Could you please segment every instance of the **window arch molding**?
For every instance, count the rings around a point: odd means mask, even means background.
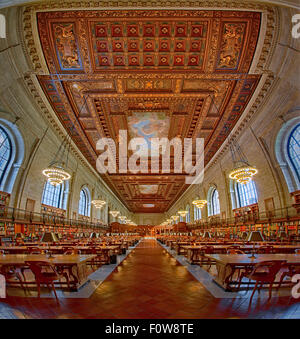
[[[293,192],[299,190],[300,190],[300,181],[297,173],[288,153],[288,144],[290,139],[291,133],[295,130],[296,126],[300,124],[299,110],[298,108],[296,116],[285,122],[281,127],[279,131],[276,136],[275,145],[275,155],[279,166],[282,172],[288,187],[289,192]]]
[[[217,188],[218,187],[214,184],[213,184],[208,188],[207,200],[208,216],[212,216],[220,214],[220,205],[219,194]],[[216,194],[218,195],[218,210],[215,210],[213,201],[215,193]]]
[[[11,193],[13,189],[16,178],[19,170],[23,162],[25,150],[23,138],[16,125],[4,119],[0,118],[0,126],[7,135],[10,141],[11,145],[11,152],[9,162],[8,162],[0,182],[0,191],[5,191],[3,192]]]
[[[91,211],[91,194],[89,188],[85,185],[81,187],[79,195],[78,206],[78,214],[85,216],[90,217]],[[86,199],[85,200],[83,203],[82,199]]]

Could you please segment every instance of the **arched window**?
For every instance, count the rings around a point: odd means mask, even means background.
[[[252,180],[247,183],[248,184],[243,184],[237,183],[236,186],[237,199],[239,207],[242,207],[254,204],[258,202],[257,193],[254,181]]]
[[[55,186],[46,181],[43,192],[42,200],[42,204],[55,207],[57,208],[66,209],[68,192],[67,190],[68,186],[68,182]]]
[[[87,188],[83,188],[80,192],[80,196],[78,210],[78,214],[85,216],[90,216],[90,196],[89,192]]]
[[[194,206],[194,221],[196,220],[200,220],[201,218],[201,209],[199,208],[195,205]]]
[[[0,191],[11,193],[19,170],[24,158],[24,146],[23,139],[16,125],[4,119],[0,119]]]
[[[276,137],[275,146],[274,151],[280,168],[283,174],[287,184],[289,192],[294,192],[300,190],[300,124],[300,120],[299,109],[290,113],[294,117],[285,122],[281,127]]]
[[[290,135],[288,140],[287,147],[288,156],[294,169],[299,181],[300,181],[300,124],[298,124],[292,131]]]
[[[220,210],[219,195],[218,191],[215,188],[211,196],[211,215],[215,215],[220,214]]]
[[[186,222],[189,223],[190,221],[190,205],[188,205],[186,206],[186,210],[188,213],[186,215]]]
[[[2,182],[8,166],[11,160],[12,154],[12,144],[10,139],[8,135],[5,130],[1,127],[0,128],[0,185]]]
[[[4,15],[2,14],[0,14],[0,38],[4,38],[5,40],[6,36],[6,19]]]

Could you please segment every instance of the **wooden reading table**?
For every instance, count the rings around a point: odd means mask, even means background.
[[[70,280],[70,284],[74,290],[78,290],[81,286],[87,282],[88,278],[87,262],[90,261],[96,257],[96,255],[56,255],[52,258],[48,258],[48,256],[43,254],[41,255],[37,254],[33,255],[11,254],[4,255],[0,255],[0,266],[4,265],[22,268],[22,267],[26,267],[25,261],[45,261],[50,263],[59,270],[61,267],[67,268],[67,272]],[[31,284],[34,282],[24,282],[24,284]]]
[[[249,258],[249,255],[243,254],[205,254],[205,257],[207,257],[211,260],[216,262],[217,276],[214,280],[215,282],[226,290],[230,290],[231,279],[234,274],[236,267],[254,267],[258,263],[263,261],[280,260],[285,260],[287,265],[296,266],[300,266],[300,254],[257,254],[255,258]]]

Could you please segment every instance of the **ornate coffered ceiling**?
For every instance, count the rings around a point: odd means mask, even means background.
[[[129,138],[145,134],[158,137],[205,138],[205,164],[210,160],[223,143],[239,119],[252,96],[260,79],[260,75],[249,73],[257,44],[261,23],[261,13],[244,11],[182,10],[159,10],[75,11],[37,12],[37,24],[40,41],[49,74],[37,76],[42,88],[61,123],[72,136],[74,141],[88,161],[94,166],[99,153],[96,149],[96,141],[102,137],[118,138],[119,130],[128,130]],[[171,174],[123,174],[103,175],[104,179],[132,212],[165,212],[186,189],[185,174],[175,173],[171,165]]]

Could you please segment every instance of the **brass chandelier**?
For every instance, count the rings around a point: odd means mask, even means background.
[[[242,184],[246,184],[250,181],[251,181],[253,176],[257,174],[257,172],[258,172],[256,168],[250,165],[246,157],[242,151],[238,143],[231,143],[230,147],[234,168],[229,174],[229,178],[234,180]]]
[[[68,158],[70,147],[70,142],[68,142],[68,137],[65,137],[53,159],[50,163],[48,168],[44,169],[42,172],[47,178],[49,183],[54,186],[55,186],[59,185],[63,183],[63,181],[69,180],[71,178],[71,174],[67,172],[64,168],[67,167],[68,163]]]
[[[127,218],[126,216],[121,216],[117,217],[119,218],[121,222],[125,222]]]
[[[179,216],[177,215],[173,215],[172,217],[171,215],[171,219],[175,221],[176,222],[179,218]]]
[[[107,203],[103,200],[97,199],[93,200],[91,202],[94,206],[95,208],[100,209]]]
[[[188,213],[188,211],[182,210],[181,210],[177,212],[181,217],[185,217]]]
[[[250,165],[247,159],[237,142],[233,142],[230,144],[230,148],[234,167],[229,174],[229,178],[234,180],[242,184],[246,184],[250,181],[251,181],[253,176],[258,172],[256,168]],[[220,113],[219,109],[215,103],[213,96],[209,95],[212,101],[219,114],[221,114]]]
[[[207,200],[203,200],[197,199],[193,201],[192,204],[195,205],[196,205],[196,207],[201,209],[202,208],[207,204]]]
[[[58,150],[53,159],[50,163],[48,168],[44,169],[42,172],[48,179],[48,181],[51,185],[56,186],[61,184],[65,181],[71,179],[71,174],[64,169],[68,167],[68,159],[71,143],[71,138],[74,128],[74,124],[71,129],[71,134],[66,136],[62,142]],[[82,110],[86,103],[87,97],[86,97],[82,106],[80,109],[79,116]]]
[[[112,210],[108,212],[115,218],[120,214],[120,212],[115,210],[116,211]]]

